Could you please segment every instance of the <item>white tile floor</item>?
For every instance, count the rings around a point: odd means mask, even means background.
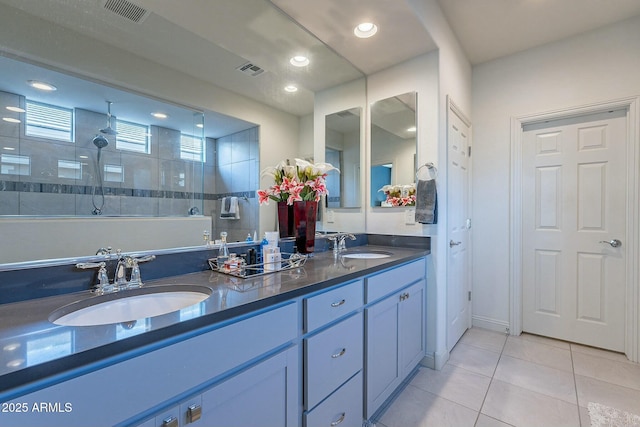
[[[476,328],[469,329],[452,351],[449,360],[440,372],[423,367],[376,422],[376,427],[489,427],[512,426],[559,427],[563,426],[586,427],[591,426],[587,408],[588,402],[595,402],[640,415],[640,364],[630,363],[625,356],[620,354],[527,334],[516,337]]]

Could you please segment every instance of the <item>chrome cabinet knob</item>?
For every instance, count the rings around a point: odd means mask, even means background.
[[[611,247],[616,248],[622,246],[622,242],[621,241],[617,239],[612,239],[614,240],[606,241],[601,241],[598,243],[606,243],[610,245]]]

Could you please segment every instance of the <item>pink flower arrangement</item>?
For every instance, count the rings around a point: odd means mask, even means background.
[[[318,163],[314,164],[301,159],[295,159],[295,166],[289,164],[289,160],[285,160],[281,162],[276,166],[265,169],[260,175],[273,177],[274,185],[264,190],[258,190],[257,192],[260,204],[268,204],[269,200],[273,200],[277,202],[287,202],[290,206],[296,201],[319,201],[322,195],[327,195],[328,191],[325,182],[327,174],[330,170],[339,170],[328,163]]]
[[[396,207],[415,206],[416,202],[416,188],[415,184],[411,184],[407,185],[386,185],[377,191],[385,192],[386,198],[385,202],[383,202],[383,206],[392,207]]]

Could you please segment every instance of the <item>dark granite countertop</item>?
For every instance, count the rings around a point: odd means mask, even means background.
[[[211,327],[233,317],[249,314],[285,301],[425,256],[429,250],[369,245],[352,248],[347,252],[382,250],[392,253],[389,258],[361,259],[335,258],[331,251],[316,253],[308,259],[303,267],[247,279],[238,278],[211,271],[211,270],[154,280],[145,283],[145,287],[173,285],[201,285],[211,289],[212,295],[201,303],[176,312],[123,324],[75,327],[55,325],[49,321],[49,315],[58,308],[71,303],[92,298],[102,298],[87,291],[0,305],[0,400],[11,399],[38,388],[60,381],[61,374],[72,370],[77,375],[90,371],[94,363],[117,356],[125,359],[152,350],[157,343],[179,337],[204,327]],[[45,385],[42,378],[52,378]]]

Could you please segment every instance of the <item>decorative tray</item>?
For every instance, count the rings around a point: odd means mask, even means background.
[[[208,259],[209,266],[213,271],[232,276],[242,278],[250,278],[263,275],[280,272],[297,268],[304,266],[307,259],[307,255],[296,253],[281,253],[282,259],[274,262],[263,262],[247,265],[243,261],[238,264],[237,267],[229,268],[219,264],[218,258],[212,258]]]

